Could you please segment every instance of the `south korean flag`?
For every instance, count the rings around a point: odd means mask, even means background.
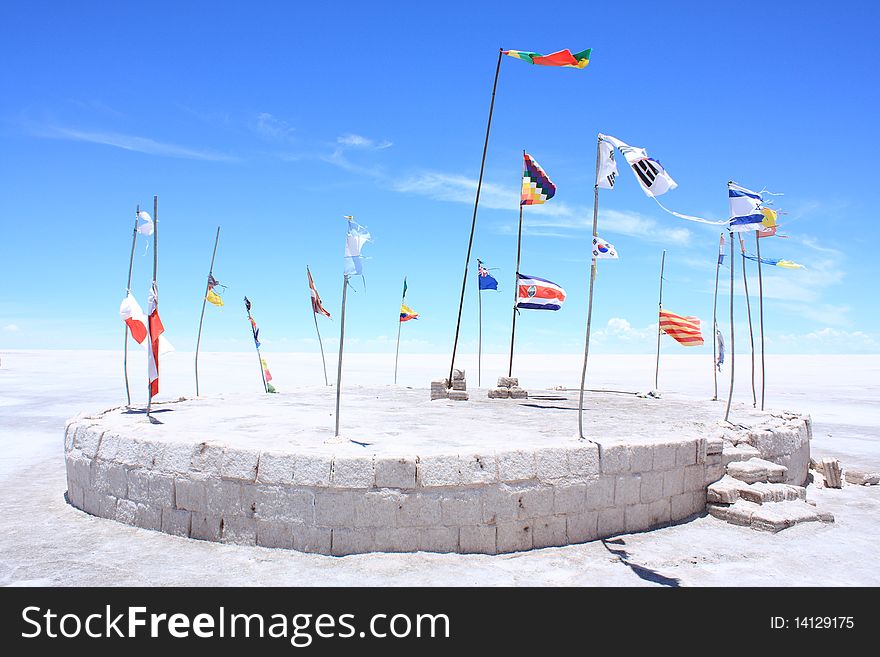
[[[596,185],[600,188],[609,189],[613,189],[618,172],[617,164],[614,157],[614,145],[600,137],[598,146],[599,156]]]
[[[677,187],[677,183],[673,180],[659,161],[648,156],[646,150],[642,148],[633,147],[613,137],[601,135],[601,139],[606,141],[618,148],[632,169],[642,189],[648,196],[655,197],[663,194]]]
[[[614,246],[598,236],[594,236],[592,242],[592,257],[595,259],[618,259],[618,255]]]

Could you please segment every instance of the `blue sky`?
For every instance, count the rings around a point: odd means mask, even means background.
[[[521,352],[579,352],[583,346],[596,132],[611,134],[659,158],[679,184],[662,202],[678,212],[725,219],[727,180],[781,192],[788,239],[762,239],[762,255],[803,262],[805,272],[765,268],[765,324],[770,352],[878,352],[876,162],[878,88],[874,31],[880,12],[873,3],[737,3],[735,10],[712,3],[399,3],[335,3],[326,7],[297,3],[4,3],[0,108],[0,348],[120,348],[118,306],[124,293],[134,209],[159,195],[159,306],[169,339],[180,350],[193,350],[214,232],[223,226],[214,275],[227,286],[225,309],[208,308],[202,349],[243,350],[252,347],[241,299],[249,296],[266,345],[277,352],[316,349],[305,275],[307,263],[334,322],[321,321],[329,343],[338,328],[346,213],[370,229],[366,285],[350,296],[346,341],[352,351],[393,351],[402,278],[409,276],[408,302],[422,317],[402,327],[406,351],[450,351],[497,48],[542,51],[594,49],[586,70],[537,67],[506,57],[502,63],[474,250],[497,274],[502,291],[483,294],[484,350],[504,353],[509,338],[521,150],[529,150],[559,188],[546,206],[525,208],[522,272],[562,284],[569,296],[560,313],[524,312],[517,324]],[[607,352],[651,352],[654,342],[660,253],[667,250],[664,308],[710,321],[718,230],[665,215],[623,170],[616,190],[600,194],[600,234],[616,245],[622,259],[601,264],[595,295],[593,350]],[[135,258],[133,291],[145,307],[152,259],[140,243]],[[475,350],[477,301],[474,281],[467,296],[461,349]],[[721,286],[722,329],[728,332],[726,286]],[[737,259],[737,315],[745,317]],[[683,350],[666,338],[664,350]]]

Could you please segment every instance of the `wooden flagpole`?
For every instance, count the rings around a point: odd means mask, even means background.
[[[718,401],[718,396],[717,374],[718,370],[717,361],[718,356],[717,351],[717,300],[719,280],[719,273],[721,261],[723,245],[723,233],[721,233],[719,250],[716,259],[716,270],[715,285],[713,307],[713,333],[712,337],[713,343],[713,372],[714,388],[713,401]]]
[[[510,350],[508,377],[512,377],[512,366],[514,350],[516,321],[518,311],[517,304],[519,284],[518,284],[520,272],[522,226],[523,209],[522,200],[520,200],[519,207],[518,237],[517,240],[517,255],[515,271],[514,298]]]
[[[478,274],[476,278],[478,286],[477,295],[478,293],[478,388],[481,387],[481,357],[482,335],[482,305],[481,301],[482,297],[480,286],[480,281],[481,277],[479,273],[479,269],[482,265],[482,261],[477,258],[478,268]]]
[[[503,49],[499,48],[499,52],[494,79],[483,151],[472,220],[463,277],[460,302],[457,319],[452,355],[447,383],[448,388],[452,387],[454,364],[460,330],[460,325],[463,308],[469,264],[473,241],[478,207],[491,125],[494,108],[494,103],[501,63]]]
[[[207,301],[207,295],[209,291],[210,281],[212,277],[213,265],[215,260],[216,252],[219,240],[220,226],[218,226],[216,231],[215,242],[210,265],[209,270],[208,280],[202,306],[195,353],[195,372],[196,396],[199,396],[198,361],[199,355],[200,340]]]
[[[742,257],[742,262],[744,289],[746,300],[747,313],[751,348],[751,384],[753,399],[753,407],[756,407],[757,402],[756,398],[755,381],[755,349],[753,331],[750,308],[750,302],[748,289],[746,265],[745,251],[744,242],[741,234],[739,234],[739,239],[741,247]]]
[[[583,422],[583,406],[585,382],[588,358],[591,326],[594,284],[597,271],[597,260],[594,254],[591,261],[587,318],[584,357],[580,385],[578,411],[578,425],[579,439],[584,441]],[[596,171],[596,179],[594,187],[593,232],[593,238],[597,237],[598,202],[599,198],[598,173],[600,162],[600,156],[601,136],[597,142]],[[593,251],[593,246],[591,242],[591,255]]]
[[[337,369],[337,380],[335,424],[335,436],[339,438],[340,416],[341,384],[343,355],[345,318],[346,307],[347,289],[349,285],[349,274],[344,274],[342,305],[340,327],[339,351]]]
[[[661,263],[660,279],[659,292],[658,315],[658,327],[657,342],[654,391],[658,390],[659,366],[660,349],[661,341],[660,312],[662,309],[662,299],[663,277],[665,262],[665,256],[666,250],[662,252]]]
[[[157,287],[157,263],[158,227],[158,196],[154,194],[153,211],[153,232],[154,242],[153,265],[153,270],[152,285]],[[148,354],[148,401],[146,414],[149,421],[152,402],[151,388],[149,376],[149,362],[150,358]],[[152,350],[152,335],[148,329],[147,333],[151,343],[147,345],[148,349]],[[147,323],[149,328],[149,305],[148,310]]]
[[[263,366],[262,360],[257,338],[254,329],[254,325],[251,314],[249,300],[245,296],[245,303],[250,326],[254,337],[255,348],[258,355],[259,367],[260,365],[261,378],[264,388],[264,392],[268,393],[268,386],[265,377],[265,372]]]
[[[765,355],[764,340],[763,317],[763,300],[762,275],[760,253],[760,236],[758,231],[755,232],[756,240],[756,255],[758,259],[759,306],[759,322],[760,330],[761,352],[761,410],[764,410],[765,396]]]
[[[397,380],[398,362],[400,338],[401,336],[402,323],[400,316],[400,312],[402,312],[402,306],[405,300],[406,286],[406,275],[404,278],[404,286],[401,301],[401,310],[398,314],[398,329],[394,373],[394,384],[397,385]]]
[[[138,221],[140,210],[137,204],[136,214],[134,224],[132,243],[130,258],[126,291],[130,294],[133,265],[133,259],[135,250],[137,233]],[[127,365],[128,343],[128,338],[130,331],[128,324],[124,324],[125,335],[124,348],[124,374],[127,402],[127,406],[131,405],[128,371]]]
[[[734,270],[735,268],[733,234],[731,230],[729,233],[730,245],[730,348],[729,352],[730,358],[730,380],[727,404],[725,413],[724,420],[728,421],[732,399],[734,384],[735,356],[735,338],[734,315]]]
[[[325,386],[329,386],[327,375],[325,355],[323,348],[322,340],[317,320],[317,311],[316,313],[314,298],[311,297],[311,285],[310,288],[310,297],[312,305],[314,324],[315,322],[316,331],[319,342],[320,351],[322,359],[323,370],[325,381]],[[307,267],[307,274],[311,283],[313,283],[308,266]]]

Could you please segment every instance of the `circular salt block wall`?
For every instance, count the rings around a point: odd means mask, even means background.
[[[325,442],[333,433],[332,389],[322,388],[269,396],[221,396],[154,405],[154,425],[141,413],[119,408],[70,420],[65,431],[65,450],[70,504],[92,515],[189,538],[338,555],[371,552],[447,552],[495,554],[584,542],[677,522],[705,511],[707,485],[723,476],[723,447],[745,442],[758,449],[762,457],[788,467],[788,483],[804,483],[809,462],[810,419],[794,414],[737,409],[739,428],[718,423],[718,404],[590,394],[585,417],[592,442],[576,439],[576,397],[570,393],[533,394],[526,404],[514,400],[424,401],[424,390],[354,388],[345,395],[349,412],[361,428],[344,433],[353,441]]]

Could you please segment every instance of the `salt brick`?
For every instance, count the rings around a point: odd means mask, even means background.
[[[324,554],[331,555],[332,530],[328,528],[322,528],[305,525],[294,524],[293,529],[293,545],[294,549],[303,552]]]
[[[122,439],[120,436],[109,431],[104,431],[101,436],[100,443],[97,452],[97,458],[106,461],[111,461],[115,460],[118,450],[120,442]]]
[[[696,446],[696,463],[705,463],[707,459],[707,439],[702,437],[697,439]]]
[[[664,477],[662,472],[646,472],[641,475],[640,501],[643,503],[651,503],[661,499],[663,496],[663,491]]]
[[[373,530],[366,529],[333,528],[331,542],[332,540],[331,553],[337,556],[370,552],[374,549],[374,543]]]
[[[567,449],[558,447],[542,448],[535,451],[535,456],[537,477],[542,480],[552,480],[567,477],[569,474]]]
[[[201,442],[193,447],[190,452],[190,469],[194,471],[209,474],[219,475],[221,471],[223,462],[223,453],[224,449],[222,445],[206,442]]]
[[[465,370],[459,369],[454,369],[453,372],[453,381],[460,380],[465,380]]]
[[[184,477],[185,478],[177,477],[174,482],[176,508],[193,511],[205,512],[207,508],[206,501],[206,491],[204,479],[199,480],[194,478]]]
[[[446,494],[440,499],[441,513],[441,524],[449,526],[476,525],[482,521],[482,501],[480,492],[475,490],[457,491]]]
[[[687,492],[676,495],[671,498],[671,520],[681,520],[697,513],[695,502],[695,493],[691,492]]]
[[[284,486],[266,485],[257,485],[247,489],[253,489],[255,506],[254,511],[255,517],[259,520],[282,521],[297,521],[309,523],[313,522],[314,516],[314,495],[311,491]]]
[[[654,457],[653,466],[655,470],[669,470],[676,466],[677,445],[673,444],[665,443],[664,444],[654,444]]]
[[[86,425],[80,424],[75,428],[74,442],[74,446],[81,451],[87,458],[91,459],[95,458],[97,454],[101,436],[101,432],[97,431]]]
[[[256,544],[263,547],[272,548],[282,548],[289,549],[293,548],[294,544],[293,526],[290,522],[262,520],[256,520]]]
[[[191,516],[191,524],[190,537],[194,539],[217,542],[221,541],[220,521],[220,517],[208,515],[194,511]]]
[[[252,518],[247,518],[231,516],[229,517],[223,517],[221,521],[221,541],[225,543],[231,543],[243,545],[256,545],[256,521]]]
[[[328,456],[298,454],[296,457],[294,471],[294,484],[301,486],[317,486],[324,487],[329,486],[331,477],[332,459]]]
[[[256,482],[264,484],[293,484],[295,455],[291,453],[266,451],[260,453],[257,471],[257,477]]]
[[[694,465],[689,465],[684,468],[684,490],[689,491],[693,491],[705,488],[705,466],[696,464]]]
[[[572,484],[560,484],[554,487],[554,512],[566,514],[571,513],[582,513],[585,509],[587,484],[583,483],[574,483]]]
[[[188,537],[190,532],[191,515],[189,511],[171,509],[169,508],[163,508],[162,513],[161,530],[165,533],[179,536]]]
[[[375,483],[375,471],[372,456],[362,457],[338,457],[334,458],[331,470],[331,485],[338,488],[372,488]]]
[[[111,519],[115,518],[117,498],[112,496],[86,490],[84,490],[84,506],[92,508],[84,508],[87,512],[99,517]]]
[[[351,526],[354,522],[354,494],[349,491],[316,491],[315,498],[315,524],[321,526],[329,526],[333,527],[346,525]]]
[[[459,455],[459,483],[463,485],[469,485],[489,483],[498,481],[498,469],[494,453],[489,454],[465,454]]]
[[[646,530],[651,526],[652,521],[651,505],[645,504],[635,504],[625,507],[625,529],[627,533],[631,533]]]
[[[414,552],[419,549],[420,535],[421,530],[410,527],[405,528],[378,528],[374,530],[374,550],[384,552]]]
[[[524,389],[517,387],[511,387],[509,390],[509,395],[511,399],[523,399],[528,398],[528,392]]]
[[[122,499],[117,500],[115,519],[119,522],[130,525],[135,525],[136,523],[138,505],[130,500]]]
[[[68,489],[68,501],[75,507],[81,509],[83,505],[83,501],[84,489],[80,486],[76,484],[71,484]]]
[[[521,520],[519,521],[502,522],[497,524],[497,536],[496,540],[497,550],[500,553],[522,551],[532,549],[533,545],[532,520]]]
[[[519,519],[542,517],[551,515],[553,511],[553,486],[537,485],[519,489],[517,501],[518,511],[517,515]]]
[[[452,389],[455,391],[464,391],[467,389],[465,380],[454,380],[453,382]]]
[[[530,450],[518,450],[498,453],[496,456],[500,481],[517,481],[531,479],[535,478],[537,472],[534,452]]]
[[[489,487],[482,493],[483,505],[483,523],[493,524],[499,521],[511,520],[518,518],[519,504],[519,490],[507,485],[503,484],[496,487]]]
[[[603,446],[600,452],[602,473],[605,474],[617,474],[629,471],[631,462],[632,450],[630,446],[625,444],[613,444],[608,446]]]
[[[571,475],[582,478],[593,477],[600,474],[600,469],[599,448],[596,443],[583,442],[575,447],[568,448],[568,464]]]
[[[375,484],[377,488],[388,488],[411,489],[416,487],[416,461],[414,457],[403,457],[401,458],[377,458],[375,462]]]
[[[566,528],[568,541],[572,543],[578,543],[590,541],[598,538],[598,523],[599,511],[589,511],[576,514],[570,514],[566,516]]]
[[[158,507],[175,507],[174,486],[174,476],[151,472],[149,476],[148,495],[147,501],[150,505]]]
[[[540,548],[561,546],[567,544],[566,520],[565,516],[551,516],[549,517],[533,519],[532,532],[534,548]]]
[[[193,445],[186,443],[168,442],[162,452],[160,466],[163,471],[183,474],[189,472],[193,453]]]
[[[641,477],[638,475],[621,475],[616,478],[614,498],[614,504],[619,507],[635,504],[639,503],[640,499]]]
[[[138,458],[139,454],[139,449],[138,445],[132,438],[120,437],[117,443],[117,448],[113,460],[118,463],[128,466],[140,466]]]
[[[664,524],[668,524],[671,520],[671,502],[667,499],[659,499],[649,504],[649,508],[651,519],[651,527]]]
[[[137,459],[139,464],[145,468],[152,468],[161,463],[161,460],[164,449],[164,443],[155,442],[147,440],[137,440],[138,450],[138,454]]]
[[[213,480],[209,480],[206,484],[206,501],[207,513],[224,517],[232,515],[238,515],[242,513],[242,487],[240,483],[235,481]]]
[[[653,468],[653,445],[636,444],[632,446],[632,453],[629,471],[636,473],[650,472]]]
[[[497,379],[497,387],[504,388],[519,387],[518,377],[506,377],[502,376]]]
[[[469,398],[467,391],[453,390],[447,391],[447,398],[451,400],[462,401],[467,401]]]
[[[715,437],[706,439],[706,456],[721,454],[723,450],[723,439],[719,437]]]
[[[421,457],[417,466],[417,480],[420,486],[424,487],[441,486],[452,486],[458,483],[459,477],[458,458],[454,455],[438,455],[434,456]]]
[[[422,527],[439,525],[441,518],[440,495],[432,493],[410,493],[400,495],[396,522],[398,526],[405,527],[418,526]]]
[[[621,507],[604,508],[598,511],[598,535],[603,538],[612,536],[624,532],[625,526],[625,509]]]
[[[487,391],[487,397],[491,399],[506,399],[510,397],[510,392],[508,388],[492,388]]]
[[[696,463],[697,446],[696,441],[688,441],[677,446],[676,455],[676,466],[688,466]]]
[[[459,529],[456,527],[438,527],[418,530],[418,549],[422,551],[440,553],[450,553],[458,551],[459,539]]]
[[[496,538],[497,530],[496,526],[480,525],[482,526],[461,527],[459,531],[459,548],[462,553],[467,554],[496,554]]]
[[[612,476],[605,476],[586,482],[586,490],[585,503],[586,509],[595,510],[608,507],[613,506],[616,478]]]
[[[394,526],[400,501],[400,496],[397,492],[389,491],[376,491],[357,495],[354,500],[354,527],[385,527]]]
[[[138,503],[135,523],[138,527],[157,531],[161,530],[161,508]]]
[[[226,448],[223,453],[221,468],[221,477],[224,479],[239,480],[252,482],[256,480],[257,468],[259,457],[259,452],[250,450],[245,450]]]
[[[663,496],[670,498],[683,492],[684,488],[684,468],[676,468],[662,473],[663,477]]]

